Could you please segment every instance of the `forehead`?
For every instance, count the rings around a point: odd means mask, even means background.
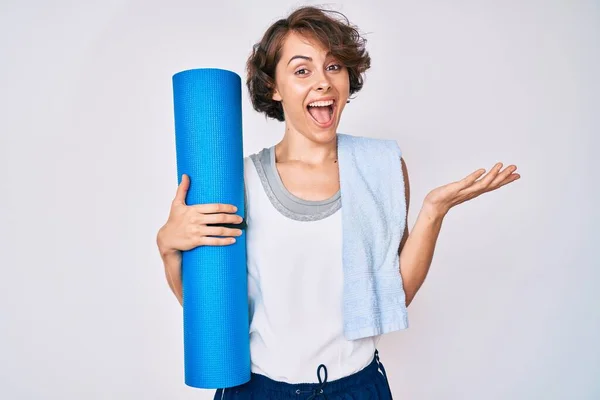
[[[328,50],[322,43],[315,38],[292,31],[287,36],[284,40],[281,50],[282,57],[282,61],[287,62],[289,58],[295,55],[303,55],[310,56],[319,55],[324,56],[327,54]]]

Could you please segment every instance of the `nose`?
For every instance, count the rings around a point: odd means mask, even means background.
[[[330,90],[331,86],[331,84],[326,74],[321,74],[318,78],[316,82],[316,90],[322,92],[326,92]]]
[[[326,81],[321,81],[317,87],[317,91],[324,92],[328,92],[331,87],[331,85]]]

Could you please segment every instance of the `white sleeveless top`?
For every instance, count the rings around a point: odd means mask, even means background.
[[[328,381],[345,377],[361,370],[371,362],[380,336],[376,336],[352,341],[346,340],[343,333],[342,295],[343,291],[341,198],[339,190],[332,198],[321,201],[309,201],[296,197],[286,189],[276,169],[274,146],[244,158],[247,231],[246,235],[250,323],[251,371],[275,380],[290,383],[318,383],[317,369],[320,364],[326,364]]]

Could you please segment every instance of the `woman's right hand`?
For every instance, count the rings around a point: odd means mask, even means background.
[[[185,201],[190,182],[189,175],[183,174],[181,182],[177,188],[176,195],[172,203],[168,220],[160,229],[157,236],[157,241],[161,254],[166,254],[176,251],[187,251],[199,246],[220,246],[229,245],[235,242],[235,236],[239,236],[243,233],[240,229],[217,226],[207,226],[207,224],[237,224],[242,222],[242,218],[234,213],[238,210],[234,205],[217,203],[211,204],[186,205]],[[222,238],[211,236],[225,236]]]

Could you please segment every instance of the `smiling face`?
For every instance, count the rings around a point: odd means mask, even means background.
[[[342,112],[349,96],[349,77],[347,68],[335,59],[319,42],[292,31],[286,38],[281,50],[281,57],[276,67],[275,76],[275,89],[273,93],[273,100],[281,102],[285,114],[286,128],[293,130],[314,141],[327,141],[333,138],[336,134]]]

